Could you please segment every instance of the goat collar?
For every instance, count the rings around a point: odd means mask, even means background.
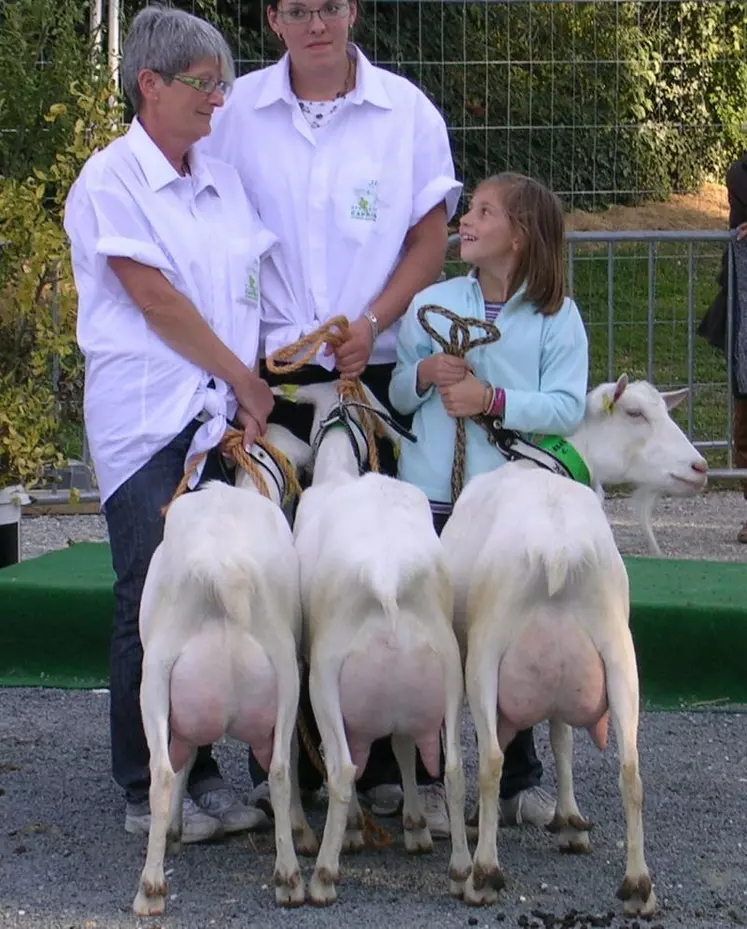
[[[334,428],[344,428],[355,454],[360,475],[365,473],[369,463],[368,440],[365,432],[359,421],[352,415],[351,408],[355,408],[365,410],[384,421],[387,425],[399,434],[410,441],[416,442],[418,438],[398,423],[387,413],[374,407],[356,400],[350,400],[346,399],[331,410],[327,416],[320,423],[319,429],[312,445],[313,458],[316,459],[321,443],[328,432]]]
[[[504,456],[510,461],[529,460],[554,473],[571,479],[591,488],[591,473],[584,459],[569,441],[559,436],[543,436],[527,438],[514,431],[503,429],[494,430],[495,443]]]
[[[285,475],[281,467],[271,454],[259,446],[254,445],[249,453],[250,458],[268,475],[275,486],[279,496],[279,504],[282,508],[288,490]]]
[[[325,418],[320,422],[319,429],[312,445],[313,460],[316,461],[321,443],[329,432],[336,427],[344,429],[355,455],[360,475],[365,473],[368,462],[368,444],[366,435],[361,425],[351,414],[346,403],[341,403],[333,408]]]

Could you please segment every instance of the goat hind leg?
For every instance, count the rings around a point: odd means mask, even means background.
[[[302,806],[298,772],[299,762],[298,727],[294,727],[291,737],[291,757],[290,768],[291,790],[291,801],[290,812],[292,829],[297,853],[304,856],[315,856],[319,850],[319,843],[307,820]]]
[[[433,842],[426,821],[420,795],[417,789],[416,778],[416,746],[411,737],[399,735],[392,735],[392,748],[401,772],[404,796],[403,805],[403,817],[404,839],[406,851],[411,854],[426,853],[433,851]]]
[[[504,758],[497,736],[498,675],[499,655],[490,649],[481,649],[479,655],[476,648],[469,647],[465,674],[469,704],[477,732],[479,763],[479,836],[471,873],[465,884],[464,901],[471,905],[485,905],[497,902],[499,892],[506,884],[498,861],[497,843],[499,790]]]
[[[284,654],[270,655],[277,670],[279,700],[274,735],[272,756],[268,778],[275,825],[276,860],[274,876],[276,904],[283,906],[298,906],[304,903],[305,891],[294,847],[291,814],[292,795],[291,778],[292,751],[291,744],[293,739],[299,699],[299,679],[293,642],[290,640]]]
[[[465,884],[472,868],[472,861],[467,842],[464,807],[466,791],[461,748],[461,729],[464,688],[464,679],[458,645],[454,636],[453,646],[445,656],[444,663],[446,683],[446,698],[444,728],[445,738],[445,785],[450,824],[451,850],[449,869],[450,894],[461,898],[464,894]]]
[[[559,720],[550,720],[550,741],[556,764],[557,778],[557,799],[555,815],[552,821],[547,827],[549,831],[558,834],[558,846],[561,852],[574,853],[584,853],[590,850],[588,833],[593,825],[580,814],[574,792],[573,784],[572,761],[573,733],[571,726]]]
[[[169,757],[168,728],[170,697],[169,681],[170,675],[170,664],[166,668],[155,658],[151,663],[147,652],[143,664],[140,700],[143,724],[150,755],[150,783],[149,800],[151,817],[145,865],[142,871],[133,907],[135,914],[139,916],[161,915],[164,911],[167,886],[163,866],[169,825],[174,773]]]
[[[621,766],[619,782],[625,814],[627,833],[627,860],[625,876],[616,896],[624,901],[624,907],[627,914],[649,915],[656,910],[656,900],[644,854],[643,805],[643,790],[640,776],[637,737],[639,714],[639,687],[633,640],[626,624],[613,652],[602,655],[606,666],[608,700],[619,749]]]
[[[321,737],[326,762],[329,798],[327,816],[322,840],[313,875],[309,885],[309,898],[313,904],[323,906],[334,902],[337,896],[335,884],[339,879],[339,862],[352,795],[355,789],[356,768],[351,758],[346,736],[338,686],[341,662],[337,660],[328,661],[320,667],[312,655],[310,679],[310,695],[313,709]]]

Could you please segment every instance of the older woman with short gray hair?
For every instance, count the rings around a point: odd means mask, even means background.
[[[79,298],[78,340],[85,358],[85,422],[109,532],[115,576],[115,614],[110,656],[112,772],[126,796],[125,829],[136,834],[149,832],[149,756],[139,705],[142,653],[138,629],[139,607],[148,564],[163,534],[162,507],[169,502],[184,472],[185,461],[197,452],[210,451],[199,479],[225,476],[215,449],[230,421],[241,425],[247,447],[264,431],[273,403],[271,389],[256,375],[261,305],[288,298],[276,251],[277,241],[250,206],[235,169],[197,151],[193,145],[210,133],[212,112],[222,105],[234,79],[231,54],[222,36],[209,24],[182,11],[152,7],[137,14],[124,44],[122,67],[125,90],[137,114],[126,134],[89,159],[71,190],[64,213]],[[222,778],[209,746],[200,749],[189,777],[189,798],[185,801],[183,842],[194,842],[266,824],[265,814],[244,805]]]

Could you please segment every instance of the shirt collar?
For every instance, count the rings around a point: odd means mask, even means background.
[[[350,102],[357,105],[366,102],[384,109],[392,109],[392,103],[379,71],[366,57],[357,46],[351,44],[351,49],[356,56],[357,66],[356,87],[349,97]],[[261,109],[281,100],[291,105],[295,105],[296,99],[290,84],[290,55],[286,52],[279,62],[267,69],[264,85],[255,104],[255,109]]]
[[[503,307],[504,311],[517,306],[525,301],[526,281],[524,281],[514,294],[504,303]],[[478,295],[480,300],[485,303],[479,283],[477,275],[477,269],[473,267],[468,272],[467,277],[471,280],[474,291]]]
[[[156,192],[181,177],[145,130],[138,118],[134,117],[126,136],[129,146],[140,166],[151,189]],[[209,186],[218,193],[210,170],[197,146],[192,146],[188,153],[190,170],[192,175],[196,195]]]

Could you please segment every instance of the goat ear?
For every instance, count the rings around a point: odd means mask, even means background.
[[[685,388],[667,392],[660,392],[660,395],[664,401],[668,410],[672,410],[682,402],[689,395],[689,388]]]
[[[618,379],[616,383],[614,393],[612,399],[612,403],[615,404],[623,394],[628,385],[629,381],[627,373],[623,373]]]

